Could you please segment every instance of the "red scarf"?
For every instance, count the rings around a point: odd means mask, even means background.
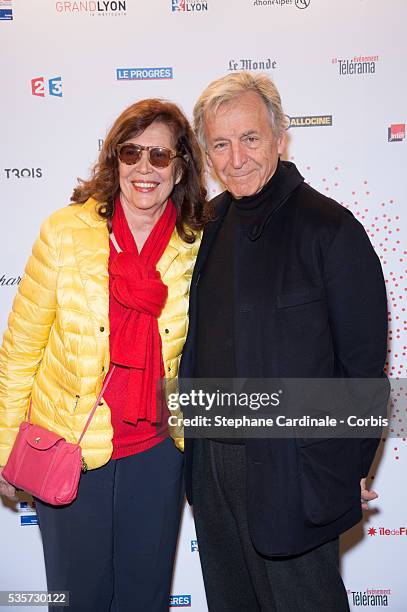
[[[128,225],[119,196],[115,202],[115,210],[112,220],[113,233],[122,252],[111,256],[109,262],[110,290],[110,307],[115,318],[118,322],[110,342],[111,362],[115,364],[129,368],[129,380],[122,420],[135,424],[141,419],[155,423],[160,422],[162,393],[160,381],[164,376],[161,339],[158,327],[158,319],[167,300],[168,288],[162,281],[156,266],[167,246],[175,226],[176,218],[176,210],[170,198],[164,212],[150,233],[140,253]]]

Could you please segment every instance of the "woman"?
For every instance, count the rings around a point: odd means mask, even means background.
[[[108,134],[90,180],[80,181],[71,198],[75,203],[55,213],[44,223],[19,287],[0,354],[0,466],[4,466],[20,424],[32,399],[32,421],[64,436],[70,442],[77,441],[110,367],[115,366],[110,382],[81,445],[88,471],[82,475],[76,500],[68,506],[54,507],[37,500],[37,511],[43,541],[48,590],[70,591],[70,611],[138,610],[152,612],[168,609],[170,584],[183,495],[182,456],[168,436],[166,410],[163,406],[160,380],[175,378],[186,334],[189,285],[205,217],[206,195],[200,149],[186,118],[174,104],[152,99],[133,104],[120,115]],[[12,496],[16,491],[0,476],[0,493]],[[176,437],[175,443],[182,448],[182,439]]]

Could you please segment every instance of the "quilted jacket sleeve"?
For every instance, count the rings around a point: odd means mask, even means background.
[[[49,338],[50,330],[55,318],[56,306],[56,283],[58,266],[57,259],[56,232],[49,218],[42,226],[39,237],[35,243],[15,298],[0,352],[0,466],[5,464],[19,427],[27,411],[33,382]]]

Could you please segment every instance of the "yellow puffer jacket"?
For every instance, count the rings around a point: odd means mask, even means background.
[[[96,212],[97,202],[90,198],[85,204],[68,206],[51,215],[43,224],[15,298],[0,354],[0,466],[6,463],[20,423],[24,419],[32,396],[32,422],[61,434],[70,442],[77,441],[109,368],[109,314],[108,275],[109,235],[105,221]],[[174,380],[177,375],[179,362],[187,331],[187,318],[190,281],[200,240],[190,245],[182,241],[175,229],[169,243],[157,266],[164,283],[168,286],[168,300],[158,322],[162,341],[166,378]],[[81,444],[85,460],[90,469],[101,466],[109,460],[112,452],[112,428],[109,408],[104,401],[98,408]],[[172,434],[179,448],[183,449],[183,441],[178,431]]]

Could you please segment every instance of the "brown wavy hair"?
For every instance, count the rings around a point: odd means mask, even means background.
[[[114,202],[120,190],[119,181],[119,162],[116,149],[118,145],[140,134],[155,121],[160,122],[168,126],[174,136],[175,148],[180,157],[175,158],[176,169],[182,172],[181,180],[174,187],[171,197],[176,209],[176,228],[181,239],[190,244],[195,241],[195,231],[201,230],[210,218],[204,179],[204,167],[202,153],[191,126],[182,112],[175,104],[159,99],[144,99],[130,106],[117,118],[107,135],[97,162],[94,166],[89,180],[79,179],[70,200],[76,203],[84,203],[90,196],[100,202],[98,213],[101,217],[107,220],[109,231],[111,231],[111,220],[114,213]]]

